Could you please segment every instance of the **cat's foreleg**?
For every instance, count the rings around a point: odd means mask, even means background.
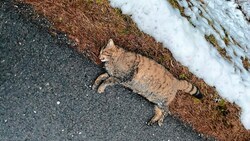
[[[94,83],[92,87],[93,90],[97,88],[103,80],[107,79],[109,77],[108,73],[103,73],[105,74],[100,74],[102,75],[98,76]]]
[[[116,78],[111,76],[112,77],[110,77],[105,80],[104,81],[98,88],[98,93],[103,93],[105,89],[107,86],[111,86],[116,84],[120,81]]]

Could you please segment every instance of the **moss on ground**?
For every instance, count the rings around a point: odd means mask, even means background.
[[[215,35],[210,34],[212,35],[205,35],[205,39],[209,42],[215,47],[222,57],[230,61],[231,61],[231,57],[227,55],[226,49],[219,46],[219,45],[215,37],[213,36]]]

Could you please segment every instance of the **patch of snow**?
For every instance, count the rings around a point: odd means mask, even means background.
[[[139,29],[155,38],[158,42],[162,42],[164,46],[168,48],[176,59],[184,65],[188,67],[190,71],[199,77],[204,79],[206,83],[212,86],[215,86],[220,95],[231,102],[234,102],[242,108],[241,120],[246,129],[250,129],[250,75],[248,71],[243,68],[238,57],[244,56],[250,58],[250,36],[249,32],[250,27],[246,25],[245,21],[243,19],[243,14],[236,10],[235,9],[235,4],[231,2],[226,3],[225,1],[218,0],[208,1],[205,3],[207,11],[202,11],[204,9],[199,9],[199,3],[193,0],[189,0],[196,6],[191,9],[185,8],[185,14],[191,15],[191,20],[198,28],[194,28],[187,19],[181,16],[179,11],[175,9],[165,0],[152,0],[148,1],[140,0],[110,0],[111,6],[119,8],[122,10],[123,14],[131,15],[134,22],[137,23]],[[213,34],[216,38],[220,46],[225,47],[229,55],[232,57],[233,63],[226,61],[210,43],[208,43],[204,37],[205,34]],[[221,37],[226,36],[220,24],[227,30],[228,34],[236,40],[244,48],[240,48],[232,44],[227,49]],[[215,30],[208,26],[208,21],[204,18],[197,16],[201,11],[206,18],[214,20],[214,28],[219,32],[215,34]],[[182,1],[182,6],[189,8],[188,3]],[[234,51],[239,56],[233,55]]]
[[[244,67],[242,63],[241,57],[244,58],[248,57],[249,59],[250,54],[249,49],[250,51],[250,28],[249,24],[246,20],[242,11],[237,8],[239,5],[233,1],[227,1],[227,2],[219,0],[207,1],[203,1],[191,0],[188,2],[185,0],[177,0],[180,5],[184,7],[184,11],[185,15],[189,16],[192,23],[198,29],[204,34],[210,36],[208,35],[213,35],[218,43],[219,46],[227,51],[227,55],[232,58],[231,60],[232,62],[238,70],[244,73],[248,73]],[[226,45],[223,39],[228,38],[228,45]],[[236,41],[238,43],[233,43]]]
[[[245,14],[246,14],[248,20],[250,20],[250,1],[248,0],[236,0],[236,1],[241,7],[244,13]]]

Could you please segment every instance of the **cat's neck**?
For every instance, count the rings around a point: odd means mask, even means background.
[[[126,52],[123,48],[118,48],[118,50],[116,56],[113,61],[116,62],[120,60],[120,58],[122,58]]]

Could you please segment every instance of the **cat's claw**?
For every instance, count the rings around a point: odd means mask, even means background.
[[[156,121],[151,119],[148,123],[147,121],[147,125],[152,126]]]
[[[151,121],[147,122],[147,125],[152,126],[154,123],[150,120]]]
[[[158,126],[162,126],[163,124],[163,119],[160,119],[157,121],[151,119],[148,123],[147,121],[147,125],[151,126],[155,123],[157,122]]]

